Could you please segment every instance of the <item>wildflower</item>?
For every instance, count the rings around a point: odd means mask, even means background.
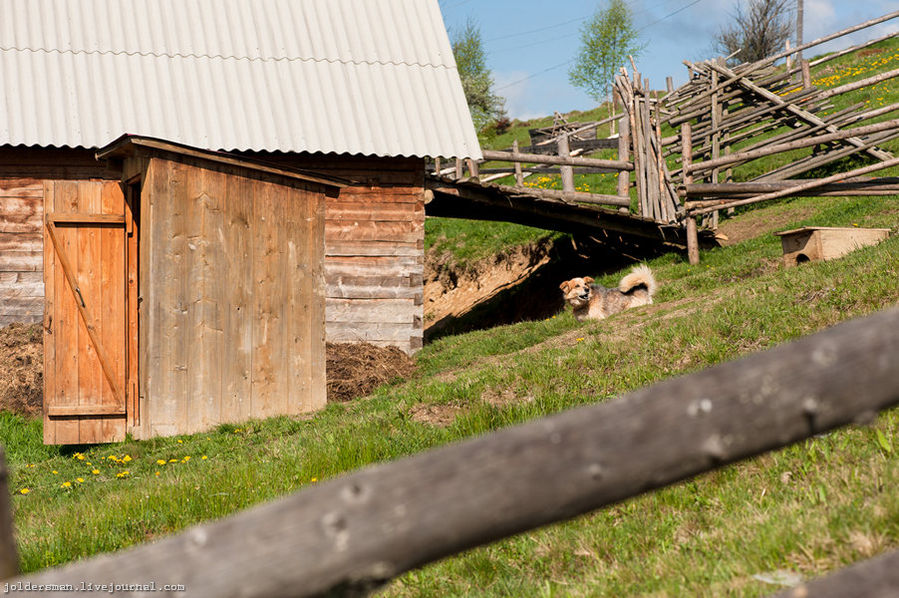
[[[131,461],[133,459],[128,455],[127,454],[123,457],[122,461],[126,463]]]
[[[208,457],[205,455],[204,454],[201,458],[201,460],[206,460]]]
[[[178,459],[171,459],[170,458],[169,463],[173,463],[178,462]]]
[[[182,444],[183,444],[183,440],[179,439],[178,438],[177,443]]]
[[[157,470],[155,473],[155,476],[159,476],[160,474],[159,470],[158,472]]]
[[[26,487],[19,490],[19,493],[23,495],[30,493],[30,489]]]
[[[56,470],[52,470],[52,474],[58,474],[58,471]]]
[[[318,481],[318,478],[314,477],[312,478],[311,478],[310,482],[314,483]]]
[[[66,481],[61,484],[62,489],[63,488],[68,488],[72,486],[71,482],[67,481]]]
[[[121,472],[116,474],[116,477],[119,478],[123,478],[129,475],[129,471],[127,470]]]
[[[94,475],[99,475],[100,473],[101,472],[97,469],[94,469],[90,472]]]
[[[85,456],[81,453],[80,452],[76,452],[72,457],[78,460],[85,460]]]
[[[183,457],[182,462],[186,462],[190,460],[191,458],[192,457],[188,455]]]
[[[585,340],[585,338],[584,337],[580,337],[576,339],[576,342],[581,342]]]
[[[165,460],[159,459],[155,462],[159,465],[165,465],[167,462]]]
[[[84,478],[78,477],[77,479],[76,477],[76,482],[81,483],[85,482],[84,481]]]

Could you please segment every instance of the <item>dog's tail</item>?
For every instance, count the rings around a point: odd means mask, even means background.
[[[651,270],[646,264],[641,264],[634,267],[631,272],[622,278],[619,284],[619,290],[623,293],[629,293],[642,287],[645,289],[650,298],[653,296],[657,288],[657,283]]]

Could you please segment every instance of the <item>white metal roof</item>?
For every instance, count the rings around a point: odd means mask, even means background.
[[[388,156],[435,156],[480,157],[480,149],[461,86],[437,0],[0,0],[0,144],[51,146],[99,147],[126,133],[159,138],[205,149],[343,153]]]

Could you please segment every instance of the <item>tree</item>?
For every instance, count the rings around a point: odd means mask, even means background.
[[[493,81],[491,73],[487,67],[480,29],[475,20],[469,19],[462,30],[453,33],[452,48],[465,95],[476,128],[480,130],[491,121],[505,117],[504,99],[493,92]]]
[[[732,23],[723,27],[715,37],[716,50],[724,56],[734,55],[730,62],[754,62],[762,59],[783,49],[792,32],[791,15],[792,0],[741,0],[737,5],[736,12],[731,15]]]
[[[597,10],[591,18],[581,27],[581,47],[575,63],[569,71],[569,80],[574,86],[582,88],[598,103],[609,98],[615,75],[629,55],[638,55],[643,48],[636,43],[638,33],[633,25],[630,10],[624,0],[609,0],[607,8]]]

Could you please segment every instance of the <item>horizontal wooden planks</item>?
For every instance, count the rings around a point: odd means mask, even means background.
[[[13,322],[33,323],[39,321],[43,314],[43,303],[44,289],[42,273],[43,265],[43,245],[41,228],[43,215],[43,183],[35,178],[0,178],[0,326],[5,326]]]

